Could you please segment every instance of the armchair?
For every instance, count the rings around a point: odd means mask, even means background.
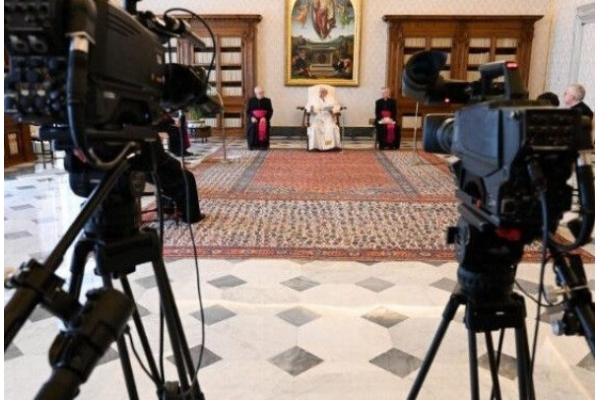
[[[336,97],[336,92],[335,87],[328,85],[315,85],[308,88],[308,99],[306,107],[296,107],[303,111],[303,120],[302,124],[307,130],[307,150],[330,150],[342,148],[342,136],[340,128],[341,112],[345,107],[341,107]]]

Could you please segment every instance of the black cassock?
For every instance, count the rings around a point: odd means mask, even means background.
[[[203,218],[200,209],[197,186],[193,173],[187,170],[182,170],[181,163],[176,159],[165,152],[159,140],[152,144],[155,146],[154,150],[157,158],[156,167],[157,177],[160,181],[160,184],[163,194],[169,198],[176,204],[177,208],[182,214],[182,220],[186,223],[193,223],[198,222]],[[155,184],[154,178],[150,173],[146,173],[146,181]]]
[[[272,104],[270,99],[265,97],[259,99],[256,97],[251,97],[247,103],[246,112],[247,124],[246,133],[248,148],[252,150],[255,149],[269,149],[270,140],[270,122],[273,112]],[[258,110],[265,110],[266,128],[265,134],[261,134],[260,125],[260,118],[256,118],[257,122],[253,123],[252,118]]]
[[[375,124],[377,132],[377,145],[380,150],[387,148],[395,149],[399,149],[400,145],[400,136],[399,125],[397,119],[397,104],[396,100],[391,98],[385,99],[382,98],[376,101],[375,114]],[[388,117],[397,122],[388,132],[388,124],[380,124],[379,121],[383,119],[386,112],[389,113]]]

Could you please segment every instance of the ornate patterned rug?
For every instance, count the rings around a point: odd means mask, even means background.
[[[188,257],[194,255],[194,247],[199,257],[232,258],[272,258],[374,261],[391,260],[454,260],[453,248],[445,243],[447,227],[455,225],[458,217],[453,181],[444,161],[430,154],[399,151],[352,150],[319,153],[296,150],[251,151],[239,150],[228,151],[228,163],[222,162],[222,154],[216,153],[192,168],[199,188],[202,212],[208,215],[206,219],[192,226],[195,242],[193,247],[188,226],[168,222],[165,227],[164,252],[165,257]]]

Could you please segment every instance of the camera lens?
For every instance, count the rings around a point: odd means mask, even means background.
[[[424,151],[434,153],[450,154],[451,152],[452,137],[454,124],[454,114],[429,114],[425,116],[423,127],[423,147]]]

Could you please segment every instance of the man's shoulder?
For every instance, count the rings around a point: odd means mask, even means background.
[[[591,117],[595,114],[594,113],[588,105],[583,102],[580,102],[575,105],[571,108],[579,110],[583,115]]]

